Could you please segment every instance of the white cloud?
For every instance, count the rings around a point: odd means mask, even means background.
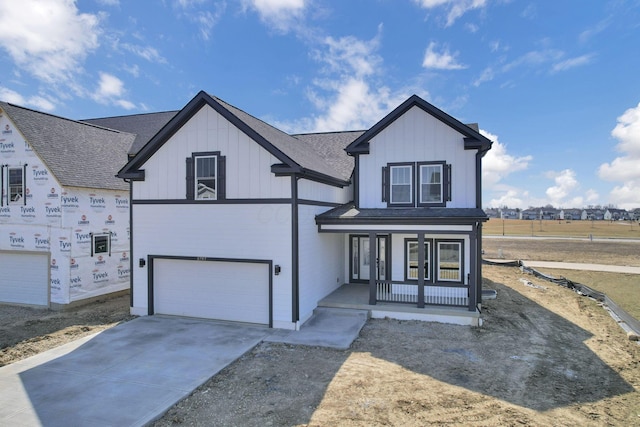
[[[567,59],[553,65],[552,72],[556,72],[565,71],[569,69],[589,64],[595,56],[592,54],[588,54],[577,57]]]
[[[98,83],[98,87],[92,95],[92,98],[99,103],[108,104],[110,103],[121,107],[128,110],[135,108],[134,104],[127,100],[123,99],[123,97],[126,93],[123,82],[117,77],[108,73],[100,72],[100,79]]]
[[[435,51],[437,44],[431,41],[429,45],[426,49],[422,65],[425,68],[431,69],[452,70],[457,70],[466,68],[468,66],[458,63],[456,59],[458,52],[451,54],[446,46],[439,52]]]
[[[23,0],[19,1],[0,1],[0,44],[9,54],[17,66],[44,82],[50,84],[69,84],[82,68],[82,64],[86,56],[98,47],[99,26],[100,20],[97,15],[79,13],[74,0],[51,1],[47,0]]]
[[[554,206],[562,206],[569,202],[572,206],[574,201],[568,201],[567,198],[573,191],[579,187],[578,181],[576,179],[575,171],[570,169],[566,169],[560,172],[548,172],[547,177],[554,179],[555,185],[546,189],[546,195]],[[582,199],[580,198],[579,203],[582,204]]]
[[[49,99],[43,96],[38,95],[26,98],[17,92],[5,87],[0,87],[0,100],[10,103],[22,106],[33,107],[41,111],[53,111],[55,108],[55,104]]]
[[[205,41],[210,39],[214,27],[220,20],[226,9],[226,1],[217,2],[216,1],[212,7],[208,6],[205,10],[195,10],[200,5],[206,3],[206,0],[178,0],[175,4],[180,11],[180,15],[184,16],[189,20],[197,25],[200,37]]]
[[[493,80],[494,76],[494,70],[490,67],[486,67],[483,71],[479,77],[474,81],[473,85],[477,87],[486,82]]]
[[[135,45],[128,43],[124,43],[119,45],[124,49],[139,56],[144,59],[150,62],[161,63],[167,63],[166,59],[162,56],[156,48],[149,46],[145,46]]]
[[[257,12],[263,22],[279,31],[285,32],[295,26],[304,15],[307,4],[307,0],[243,0],[244,9],[251,9]]]
[[[510,62],[503,66],[502,70],[506,72],[521,66],[538,66],[543,64],[560,60],[565,55],[562,51],[554,49],[544,49],[542,50],[531,51]]]
[[[118,6],[120,5],[120,1],[118,0],[98,0],[98,3],[105,6]]]
[[[425,9],[432,9],[440,7],[444,7],[447,9],[446,26],[451,26],[460,17],[471,10],[483,8],[487,5],[488,0],[414,0],[418,5]]]
[[[490,190],[512,173],[527,169],[532,158],[531,155],[516,157],[508,153],[506,145],[499,142],[498,137],[482,129],[480,133],[484,136],[493,141],[492,149],[483,157],[482,173],[483,187]]]
[[[610,134],[619,141],[616,148],[622,155],[616,158],[612,162],[602,164],[597,171],[600,179],[622,183],[613,189],[609,195],[609,202],[621,208],[634,208],[640,206],[640,102],[636,107],[626,110],[617,120],[617,124]]]

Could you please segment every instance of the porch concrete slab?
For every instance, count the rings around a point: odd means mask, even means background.
[[[265,341],[272,342],[278,342],[299,345],[319,346],[340,349],[348,349],[352,343],[358,336],[362,328],[369,317],[369,310],[364,310],[335,308],[317,307],[310,319],[302,325],[299,331],[276,331],[265,339]]]
[[[0,368],[0,425],[29,426],[142,426],[159,417],[172,405],[182,399],[226,366],[251,349],[273,331],[266,328],[194,319],[154,316],[138,318],[105,331],[10,365]]]

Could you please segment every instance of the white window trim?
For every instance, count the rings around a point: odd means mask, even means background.
[[[431,164],[419,164],[418,177],[418,200],[420,205],[436,204],[440,204],[444,203],[444,193],[445,189],[444,182],[444,177],[445,169],[443,163],[435,163]],[[423,178],[427,173],[423,174],[423,169],[434,168],[439,168],[440,174],[440,182],[438,183],[440,187],[440,199],[437,201],[427,201],[423,200],[423,184],[431,185],[433,183],[423,183]]]
[[[413,205],[414,201],[413,168],[413,164],[402,164],[398,165],[389,165],[389,205]],[[409,191],[410,201],[394,201],[394,185],[398,186],[399,185],[406,186],[407,183],[398,184],[394,184],[393,179],[393,169],[409,169],[410,174],[409,185]]]
[[[452,282],[463,283],[464,281],[462,268],[463,266],[463,243],[458,241],[437,241],[437,262],[435,266],[437,276],[437,280],[441,282]],[[442,244],[453,245],[457,245],[459,249],[458,252],[458,279],[445,278],[441,277],[440,259],[441,247]]]
[[[218,173],[218,155],[203,155],[199,156],[195,156],[194,161],[194,200],[218,200],[218,188],[219,184]],[[213,177],[198,177],[198,159],[206,159],[211,158],[215,160],[215,173]],[[200,193],[199,188],[200,185],[199,182],[200,179],[213,179],[215,183],[216,188],[214,189],[204,186],[213,192],[213,197],[202,197],[198,194]]]

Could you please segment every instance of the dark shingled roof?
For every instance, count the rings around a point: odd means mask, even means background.
[[[97,118],[81,120],[83,122],[107,128],[135,134],[136,137],[128,153],[131,156],[135,155],[144,145],[178,113],[178,111],[162,112],[132,115],[128,116],[120,116],[101,118]]]
[[[354,160],[352,156],[347,155],[345,148],[352,142],[365,132],[363,131],[346,131],[342,132],[329,132],[291,135],[308,144],[328,162],[341,172],[342,176],[350,176],[354,168]]]
[[[304,168],[346,181],[350,179],[353,167],[348,170],[342,166],[343,160],[338,163],[328,163],[321,153],[324,151],[326,155],[330,150],[317,149],[315,144],[301,144],[302,140],[290,135],[239,109],[214,96],[208,95],[265,139],[281,152],[287,156],[297,164]]]
[[[315,221],[319,224],[339,223],[344,224],[351,224],[377,222],[388,220],[393,223],[403,220],[404,222],[419,223],[424,220],[430,223],[440,221],[449,223],[453,222],[484,221],[488,219],[484,211],[478,208],[378,208],[356,209],[353,203],[349,203],[335,208],[317,216]]]
[[[127,153],[135,138],[133,134],[113,130],[36,111],[0,101],[0,106],[12,121],[39,157],[60,183],[64,186],[101,189],[128,190],[128,184],[115,176],[121,166],[126,162]]]

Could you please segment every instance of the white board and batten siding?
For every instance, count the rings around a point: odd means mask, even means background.
[[[314,217],[328,209],[325,207],[302,205],[299,208],[299,253],[300,325],[309,318],[317,306],[317,302],[345,283],[345,260],[344,235],[339,233],[318,233]]]
[[[291,198],[291,182],[289,177],[275,177],[271,172],[271,165],[281,162],[209,106],[204,106],[157,151],[141,168],[145,170],[145,180],[135,183],[133,187],[133,199],[153,199],[160,200],[185,199],[186,158],[197,152],[219,152],[226,160],[226,199],[274,198]]]
[[[0,302],[6,303],[30,305],[48,307],[50,298],[49,285],[49,268],[50,256],[48,252],[18,252],[0,251],[0,293]]]
[[[242,260],[266,260],[281,267],[281,273],[273,278],[273,327],[293,328],[291,312],[291,274],[292,270],[291,243],[291,206],[287,204],[223,204],[215,206],[215,220],[210,214],[213,206],[205,204],[164,204],[160,205],[134,205],[132,215],[136,227],[134,237],[134,295],[133,314],[146,315],[148,311],[147,296],[147,283],[148,265],[140,269],[138,259],[146,260],[148,255],[220,258]],[[240,287],[253,283],[242,278],[245,267],[251,270],[254,266],[236,265],[236,274],[243,283]],[[263,284],[268,277],[263,276],[255,285],[254,293],[265,292]],[[204,284],[191,283],[185,292],[203,291]],[[213,289],[208,295],[215,296],[216,281],[211,280],[207,289]],[[240,298],[235,303],[236,308],[242,308],[246,299]],[[179,292],[183,285],[176,281],[174,292]],[[154,270],[154,280],[156,284],[160,274]],[[268,309],[268,299],[262,307]],[[194,310],[199,310],[194,304]]]
[[[475,150],[464,150],[464,135],[458,132],[419,108],[414,106],[373,138],[370,142],[370,154],[360,156],[359,183],[360,208],[385,208],[387,203],[382,201],[382,168],[389,163],[402,162],[445,161],[452,166],[452,200],[446,204],[449,208],[466,208],[475,207],[476,200],[475,165]]]
[[[342,204],[349,202],[353,200],[353,189],[352,185],[344,187],[337,187],[305,179],[298,180],[298,198],[302,200],[310,200],[329,203]],[[327,211],[329,208],[325,208]]]

